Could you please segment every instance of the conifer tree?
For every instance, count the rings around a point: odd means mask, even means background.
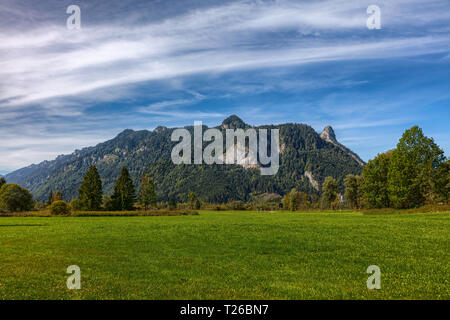
[[[170,198],[168,202],[168,206],[169,210],[175,210],[177,207],[176,199],[172,197],[173,198]]]
[[[102,183],[96,167],[91,165],[88,170],[86,174],[79,190],[79,197],[80,207],[84,210],[99,210],[102,204]]]
[[[155,206],[157,201],[157,197],[152,179],[150,178],[148,174],[147,174],[142,178],[142,182],[140,190],[139,199],[140,204],[143,205],[145,210],[150,206]]]
[[[131,179],[127,168],[123,166],[120,176],[116,182],[114,189],[114,193],[112,197],[113,206],[115,210],[132,210],[134,209],[133,205],[135,201],[135,191],[133,183]]]
[[[54,195],[53,196],[53,191],[51,191],[49,195],[48,202],[47,200],[47,205],[51,205],[53,201]]]
[[[57,201],[61,201],[62,199],[62,195],[61,191],[57,190],[54,195],[52,201],[53,202]]]

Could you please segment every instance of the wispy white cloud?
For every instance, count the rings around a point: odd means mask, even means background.
[[[361,32],[365,31],[365,14],[363,2],[325,1],[311,4],[288,1],[272,2],[241,2],[194,11],[156,23],[141,26],[131,25],[120,26],[106,25],[85,28],[80,31],[67,30],[62,26],[46,26],[41,29],[24,31],[19,34],[5,34],[0,39],[0,53],[3,57],[0,63],[0,83],[4,89],[0,93],[0,100],[3,107],[27,104],[63,96],[73,96],[111,87],[136,83],[204,73],[212,73],[261,68],[297,65],[319,62],[353,59],[370,59],[409,56],[448,51],[450,47],[450,35],[411,37],[386,37],[374,40],[362,37],[339,37],[334,39],[292,39],[286,44],[278,46],[275,39],[272,46],[260,42],[258,35],[268,31],[273,32],[286,29],[290,30],[303,27],[317,30],[335,32],[350,29]],[[401,12],[405,11],[399,4],[407,2],[400,1],[395,8]]]
[[[97,102],[114,101],[129,98],[133,93],[133,87],[143,83],[164,81],[173,83],[184,95],[152,98],[151,103],[142,107],[129,108],[138,115],[121,115],[121,121],[130,123],[142,116],[154,116],[166,121],[170,119],[217,118],[225,116],[222,112],[190,111],[189,107],[209,99],[196,91],[187,92],[179,79],[200,75],[213,77],[225,73],[272,68],[283,69],[326,62],[368,59],[384,59],[450,52],[450,34],[436,24],[450,20],[447,0],[377,0],[382,10],[382,31],[368,31],[366,25],[368,1],[325,0],[321,1],[280,1],[259,1],[217,2],[206,7],[184,11],[155,21],[142,22],[131,13],[117,20],[101,20],[92,25],[82,23],[82,31],[67,30],[62,18],[39,24],[23,23],[35,20],[35,15],[42,14],[36,6],[25,12],[12,1],[0,4],[0,11],[16,18],[17,23],[0,23],[0,121],[2,141],[9,141],[0,147],[0,168],[18,167],[31,161],[36,162],[81,146],[91,145],[113,135],[113,130],[103,131],[103,127],[91,135],[77,132],[77,123],[70,123],[76,117],[85,122],[84,131],[90,123],[94,128],[103,120],[109,120],[108,115],[98,116],[93,120],[86,117],[86,110]],[[278,81],[279,77],[269,83],[254,83],[236,82],[223,90],[222,94],[229,95],[309,88],[322,88],[337,83],[341,86],[356,86],[367,83],[371,79],[355,80],[337,76],[327,79],[310,80],[301,78],[294,81]],[[376,118],[350,122],[336,119],[335,126],[341,130],[359,127],[385,126],[403,121],[399,117],[386,120]],[[282,119],[279,114],[267,112],[256,112],[261,106],[247,108],[241,107],[242,115],[257,124]],[[37,116],[41,121],[39,134],[22,130],[11,133],[11,123],[27,124]],[[352,104],[341,110],[348,115],[358,109],[360,105]],[[330,114],[332,104],[319,105],[323,114]],[[66,122],[45,123],[45,119],[59,118],[66,118]],[[111,11],[111,3],[100,5]]]
[[[79,149],[99,143],[113,137],[112,133],[109,134],[96,132],[93,134],[89,132],[72,132],[69,134],[60,134],[56,135],[44,131],[40,132],[35,126],[34,131],[30,131],[9,133],[5,132],[7,130],[0,130],[0,135],[2,139],[0,163],[0,168],[9,171],[35,163],[46,160],[51,160],[59,155],[71,153],[75,149]]]

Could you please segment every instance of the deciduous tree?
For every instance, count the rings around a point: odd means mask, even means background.
[[[362,197],[362,178],[359,176],[351,174],[350,174],[345,177],[344,181],[345,191],[345,198],[351,208],[355,209],[359,209],[361,207]]]
[[[150,206],[155,206],[157,201],[157,196],[156,194],[154,185],[152,180],[148,174],[147,174],[143,176],[140,190],[139,199],[140,204],[143,205],[145,210]]]
[[[57,190],[54,195],[52,201],[53,202],[57,201],[61,201],[62,199],[62,195],[61,191]]]
[[[433,191],[436,196],[436,202],[444,202],[448,203],[450,200],[450,159],[446,160],[448,161],[442,163],[436,172],[435,176],[433,180]]]
[[[390,159],[393,151],[392,150],[382,154],[379,154],[372,160],[368,162],[362,173],[362,186],[364,205],[370,208],[386,208],[390,206],[388,184],[388,176]]]
[[[200,209],[201,205],[201,203],[197,196],[194,192],[189,192],[188,196],[188,200],[190,209],[196,209],[196,210]]]
[[[405,132],[393,152],[390,161],[388,176],[389,195],[391,204],[397,208],[406,208],[417,207],[434,200],[433,189],[433,178],[436,172],[445,160],[444,153],[435,143],[433,139],[425,136],[421,128],[415,126]]]
[[[299,204],[299,194],[295,188],[291,190],[289,197],[289,209],[290,211],[294,211],[298,210]]]
[[[322,195],[321,200],[323,209],[324,208],[331,208],[337,205],[338,199],[337,199],[339,191],[338,183],[336,181],[333,177],[327,176],[329,177],[326,177],[322,187]]]
[[[6,211],[12,212],[27,211],[32,209],[34,204],[33,202],[31,193],[26,189],[16,184],[9,183],[5,183],[0,189],[0,209]]]

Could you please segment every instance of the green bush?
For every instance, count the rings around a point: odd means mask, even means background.
[[[53,202],[49,207],[50,211],[52,215],[69,215],[71,210],[70,211],[70,206],[67,202],[60,200]]]
[[[78,217],[121,217],[142,216],[192,216],[199,215],[198,211],[192,210],[148,210],[146,211],[81,211],[75,212],[71,215]]]
[[[103,198],[103,205],[102,203],[103,209],[105,209],[107,211],[114,211],[114,203],[111,197],[109,196],[104,195]]]
[[[28,211],[32,209],[34,205],[31,194],[28,190],[24,188],[19,185],[10,183],[5,183],[0,189],[0,207],[2,211],[13,212]]]
[[[227,204],[226,205],[227,209],[232,210],[246,210],[247,208],[247,204],[243,201],[234,201]]]
[[[38,211],[45,210],[47,206],[46,203],[38,201],[35,201],[34,204],[33,210]]]

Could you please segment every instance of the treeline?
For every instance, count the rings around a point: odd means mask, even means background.
[[[91,165],[86,174],[79,189],[79,196],[70,202],[70,209],[78,211],[95,211],[99,210],[116,211],[130,211],[135,209],[136,202],[145,210],[149,208],[156,207],[157,197],[152,179],[147,175],[143,175],[140,187],[140,192],[136,194],[135,186],[127,168],[123,167],[114,187],[114,191],[112,196],[103,195],[102,185],[102,181],[96,167]],[[48,205],[54,206],[55,203],[51,193]],[[60,198],[58,202],[63,202]]]
[[[450,199],[450,160],[445,158],[444,153],[436,144],[433,139],[425,136],[421,128],[414,126],[403,134],[395,149],[379,155],[368,163],[360,176],[347,176],[346,181],[346,199],[353,208],[391,208],[402,209],[418,207],[429,204],[448,203]]]
[[[284,209],[293,210],[316,208],[328,209],[345,208],[357,209],[366,208],[370,209],[381,208],[410,209],[433,204],[448,203],[450,199],[450,160],[445,158],[444,153],[436,144],[433,139],[425,136],[421,128],[414,126],[403,134],[395,149],[379,155],[367,163],[361,175],[348,174],[344,180],[344,193],[342,194],[336,181],[331,177],[327,177],[322,187],[321,199],[314,201],[314,196],[298,192],[294,189],[289,193],[285,195],[282,201]]]
[[[79,196],[78,192],[84,176],[90,165],[95,165],[101,177],[103,194],[113,195],[115,184],[122,167],[126,166],[137,189],[141,183],[142,176],[148,173],[154,182],[159,201],[168,201],[173,198],[178,202],[186,202],[189,191],[195,192],[202,201],[209,203],[226,203],[237,200],[249,202],[251,193],[275,193],[283,195],[295,188],[306,193],[320,195],[320,191],[312,184],[305,174],[309,175],[321,186],[326,176],[334,176],[342,189],[344,177],[348,174],[360,174],[363,167],[344,149],[324,140],[312,127],[302,124],[284,124],[276,126],[263,126],[254,128],[271,129],[280,129],[280,169],[275,176],[261,176],[259,169],[246,169],[239,165],[174,165],[171,159],[171,151],[177,142],[171,142],[171,134],[175,128],[158,128],[152,131],[138,131],[126,130],[113,139],[92,147],[77,151],[71,155],[61,156],[53,161],[45,162],[33,167],[22,169],[8,175],[7,180],[12,181],[28,188],[37,200],[45,202],[51,191],[61,190],[64,200],[68,201]],[[193,126],[186,127],[193,135]],[[210,143],[205,141],[204,148]],[[218,130],[225,130],[218,126]]]
[[[63,214],[67,213],[71,210],[76,211],[96,211],[100,210],[113,211],[132,211],[138,209],[142,209],[145,211],[149,209],[165,209],[174,210],[178,208],[189,209],[200,209],[202,205],[196,194],[192,192],[189,193],[187,202],[183,205],[177,204],[175,199],[172,199],[167,202],[157,202],[157,196],[153,181],[147,173],[143,176],[140,184],[139,193],[137,193],[132,179],[127,168],[123,167],[120,175],[115,184],[112,196],[104,195],[102,189],[102,182],[96,166],[90,166],[79,189],[79,197],[71,200],[70,205],[62,200],[62,194],[58,191],[54,194],[51,192],[47,204],[52,212],[56,214]],[[55,206],[59,209],[54,210]]]

